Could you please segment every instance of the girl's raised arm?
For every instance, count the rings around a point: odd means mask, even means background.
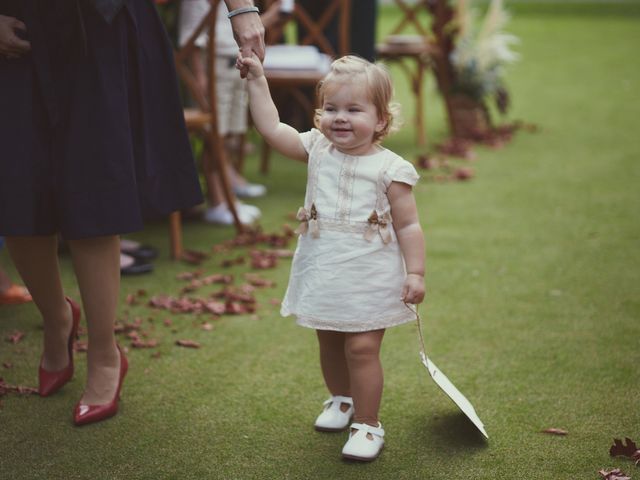
[[[292,127],[280,121],[279,114],[273,102],[262,66],[257,57],[238,58],[238,68],[249,67],[249,72],[247,76],[249,97],[249,106],[254,125],[270,146],[287,157],[306,162],[308,155],[299,136],[299,132]]]

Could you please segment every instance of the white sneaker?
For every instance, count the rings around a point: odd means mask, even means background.
[[[314,424],[315,430],[332,432],[343,431],[349,424],[354,412],[353,401],[351,397],[337,396],[333,396],[324,402],[324,410],[317,418]],[[350,406],[345,413],[340,408],[342,403],[346,403]]]
[[[261,211],[258,207],[251,205],[245,204],[240,202],[236,202],[236,209],[239,213],[241,211],[248,216],[252,216],[254,221],[261,217]]]
[[[226,204],[220,204],[215,207],[209,208],[205,211],[203,217],[206,222],[221,225],[233,225],[234,219],[232,214]],[[242,204],[237,210],[239,221],[243,224],[251,224],[256,218],[254,214],[251,214],[244,209]]]
[[[355,433],[350,433],[349,439],[344,446],[342,452],[343,457],[354,460],[363,461],[371,461],[377,458],[384,445],[384,431],[380,422],[376,428],[370,425],[361,423],[352,423],[349,429],[356,429]],[[372,438],[368,438],[369,433]]]
[[[245,198],[254,198],[264,196],[267,192],[267,188],[263,185],[259,184],[245,183],[247,184],[233,186],[233,190],[238,197]]]

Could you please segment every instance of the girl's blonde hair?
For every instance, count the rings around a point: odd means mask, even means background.
[[[360,82],[360,77],[364,77],[364,85],[370,101],[374,104],[379,117],[385,121],[385,127],[379,132],[375,132],[373,138],[374,142],[379,142],[385,137],[399,128],[399,115],[400,109],[399,104],[392,101],[393,95],[393,85],[388,70],[383,64],[373,63],[354,55],[347,55],[332,62],[329,73],[317,85],[317,101],[322,107],[327,88],[336,83]],[[319,108],[315,110],[314,125],[319,128],[320,118],[323,112],[323,108]]]

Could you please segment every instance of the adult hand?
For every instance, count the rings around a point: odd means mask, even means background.
[[[262,63],[264,59],[265,52],[264,33],[264,27],[258,14],[252,12],[233,16],[231,20],[234,37],[240,49],[242,57],[251,57],[254,53]],[[239,8],[252,5],[252,2],[233,0],[225,0],[230,11]],[[245,78],[248,72],[248,67],[243,65],[240,71],[241,77]]]
[[[17,58],[31,50],[31,46],[29,42],[21,39],[16,34],[16,30],[21,30],[26,31],[26,25],[15,18],[6,16],[0,15],[0,55],[10,59]]]

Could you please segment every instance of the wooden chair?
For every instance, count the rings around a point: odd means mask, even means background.
[[[265,73],[273,98],[282,100],[286,96],[291,97],[297,104],[301,106],[309,119],[313,119],[316,106],[312,100],[304,93],[303,89],[314,88],[317,84],[327,73],[330,60],[349,53],[349,24],[351,9],[351,0],[326,0],[323,13],[316,19],[299,4],[295,3],[293,12],[289,15],[275,28],[270,29],[266,34],[267,46],[267,60],[265,60]],[[291,21],[295,21],[305,29],[301,41],[297,42],[297,46],[304,47],[315,45],[325,60],[321,65],[317,65],[313,68],[280,68],[270,67],[268,58],[270,46],[286,32]],[[338,30],[337,49],[333,47],[325,32],[333,20],[337,20]],[[267,173],[269,167],[270,147],[263,141],[261,156],[261,173]]]
[[[428,4],[430,0],[420,0],[408,6],[404,0],[393,0],[403,13],[402,19],[393,29],[390,35],[381,43],[376,46],[376,50],[378,58],[389,63],[397,62],[409,78],[411,89],[416,101],[416,140],[419,146],[426,146],[426,135],[424,117],[424,100],[423,87],[425,72],[431,63],[431,58],[434,52],[434,48],[430,40],[430,34],[425,21],[420,18],[429,16]],[[416,34],[405,34],[408,29],[416,30]]]
[[[211,7],[208,14],[200,23],[184,46],[176,49],[175,54],[176,67],[179,78],[193,98],[196,105],[194,108],[185,108],[184,112],[186,125],[188,131],[202,136],[207,155],[203,155],[203,168],[205,175],[210,173],[214,170],[219,173],[223,194],[234,219],[235,227],[239,233],[243,231],[243,227],[239,220],[235,206],[236,199],[232,189],[227,169],[228,161],[222,140],[218,132],[218,119],[215,100],[216,96],[215,81],[216,77],[215,64],[215,30],[218,5],[221,0],[210,0]],[[207,59],[208,82],[206,96],[202,95],[188,61],[191,54],[198,48],[195,44],[196,40],[201,33],[208,30]],[[182,256],[182,239],[181,216],[179,211],[170,214],[170,241],[171,257],[175,259]]]

